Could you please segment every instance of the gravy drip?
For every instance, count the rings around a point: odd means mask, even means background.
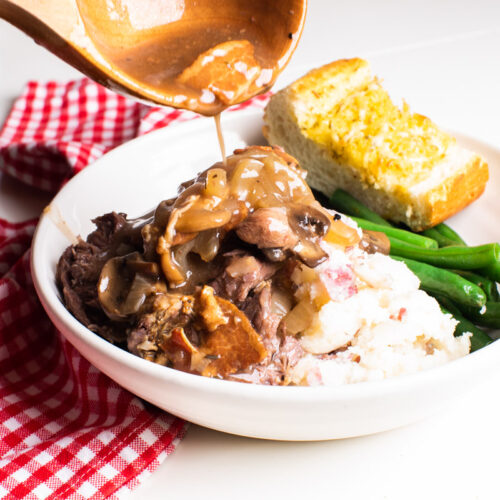
[[[220,114],[218,114],[214,116],[214,118],[218,141],[221,152],[223,165],[227,166],[226,152],[225,147],[224,139],[221,126]]]
[[[58,207],[53,203],[52,203],[47,206],[43,209],[43,214],[47,216],[59,230],[68,240],[72,245],[76,245],[79,240],[78,238],[68,225],[66,221],[63,217]]]

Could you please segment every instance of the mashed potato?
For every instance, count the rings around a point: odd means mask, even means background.
[[[368,254],[357,247],[346,250],[326,243],[324,247],[330,258],[314,270],[316,276],[311,276],[311,269],[299,269],[291,276],[298,288],[295,296],[300,300],[308,297],[321,305],[299,338],[302,348],[308,353],[291,369],[290,382],[299,385],[336,385],[382,379],[410,373],[440,365],[465,355],[470,351],[470,334],[454,337],[456,321],[449,315],[442,313],[436,300],[419,289],[419,280],[404,264],[381,254]]]

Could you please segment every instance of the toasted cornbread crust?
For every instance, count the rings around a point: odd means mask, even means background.
[[[369,163],[352,164],[346,160],[346,148],[352,147],[349,141],[335,135],[336,131],[331,131],[332,139],[320,131],[332,129],[333,115],[331,110],[342,110],[347,99],[357,93],[361,95],[370,85],[381,88],[377,80],[371,75],[369,64],[361,59],[343,59],[313,70],[272,97],[265,111],[264,119],[265,123],[264,134],[270,143],[282,146],[288,153],[297,158],[300,164],[309,171],[308,180],[311,186],[329,196],[338,188],[346,190],[382,216],[395,222],[401,222],[418,231],[434,226],[463,208],[480,196],[488,179],[488,166],[482,158],[456,145],[455,140],[440,130],[427,118],[409,114],[407,110],[401,111],[403,118],[411,120],[423,118],[424,122],[423,132],[429,148],[436,143],[441,155],[427,162],[426,169],[421,170],[422,152],[412,167],[413,156],[404,152],[401,176],[397,174],[399,166],[391,156],[384,157],[388,148],[376,152],[385,163],[391,166],[390,172],[379,167],[373,170]],[[415,188],[419,182],[426,186],[425,190]],[[353,158],[365,157],[356,150]],[[389,101],[390,105],[399,117],[396,107]],[[410,136],[408,143],[412,145],[416,142]],[[363,124],[354,122],[353,129]],[[373,154],[374,147],[370,146],[369,154]],[[374,137],[369,144],[377,144]],[[419,174],[413,176],[412,168]],[[393,127],[392,123],[386,122],[388,127]],[[314,135],[319,130],[320,138]],[[381,119],[374,114],[373,119]]]
[[[475,200],[483,193],[489,177],[488,165],[480,156],[474,155],[461,171],[450,177],[444,182],[427,193],[427,206],[430,210],[426,215],[426,219],[429,227],[433,226],[443,221],[464,208]]]

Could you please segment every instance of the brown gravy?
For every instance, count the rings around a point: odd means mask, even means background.
[[[293,15],[305,11],[305,1],[276,2],[257,0],[250,2],[243,0],[224,1],[208,0],[177,0],[165,5],[166,12],[156,18],[147,13],[149,1],[124,0],[120,2],[105,0],[76,0],[88,35],[96,47],[115,71],[125,77],[130,86],[140,88],[143,95],[150,96],[153,102],[191,110],[209,116],[216,115],[229,106],[246,100],[269,89],[293,52],[303,24],[303,15]],[[162,10],[157,5],[153,10]],[[283,22],[276,23],[277,18]]]

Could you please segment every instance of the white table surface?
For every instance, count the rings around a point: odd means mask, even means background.
[[[129,497],[134,499],[195,498],[239,499],[260,498],[415,499],[499,499],[500,413],[500,369],[490,378],[437,415],[422,422],[381,434],[353,439],[311,443],[289,443],[255,440],[228,435],[192,425],[175,452]],[[441,125],[471,135],[500,148],[500,2],[496,0],[311,0],[303,37],[287,71],[324,61],[355,56],[367,57],[393,94],[404,97],[413,109],[428,115]],[[66,79],[79,76],[77,72],[38,46],[16,29],[0,20],[0,121],[4,118],[13,99],[28,79]],[[0,175],[0,216],[13,220],[22,220],[38,214],[48,200],[47,196]]]

